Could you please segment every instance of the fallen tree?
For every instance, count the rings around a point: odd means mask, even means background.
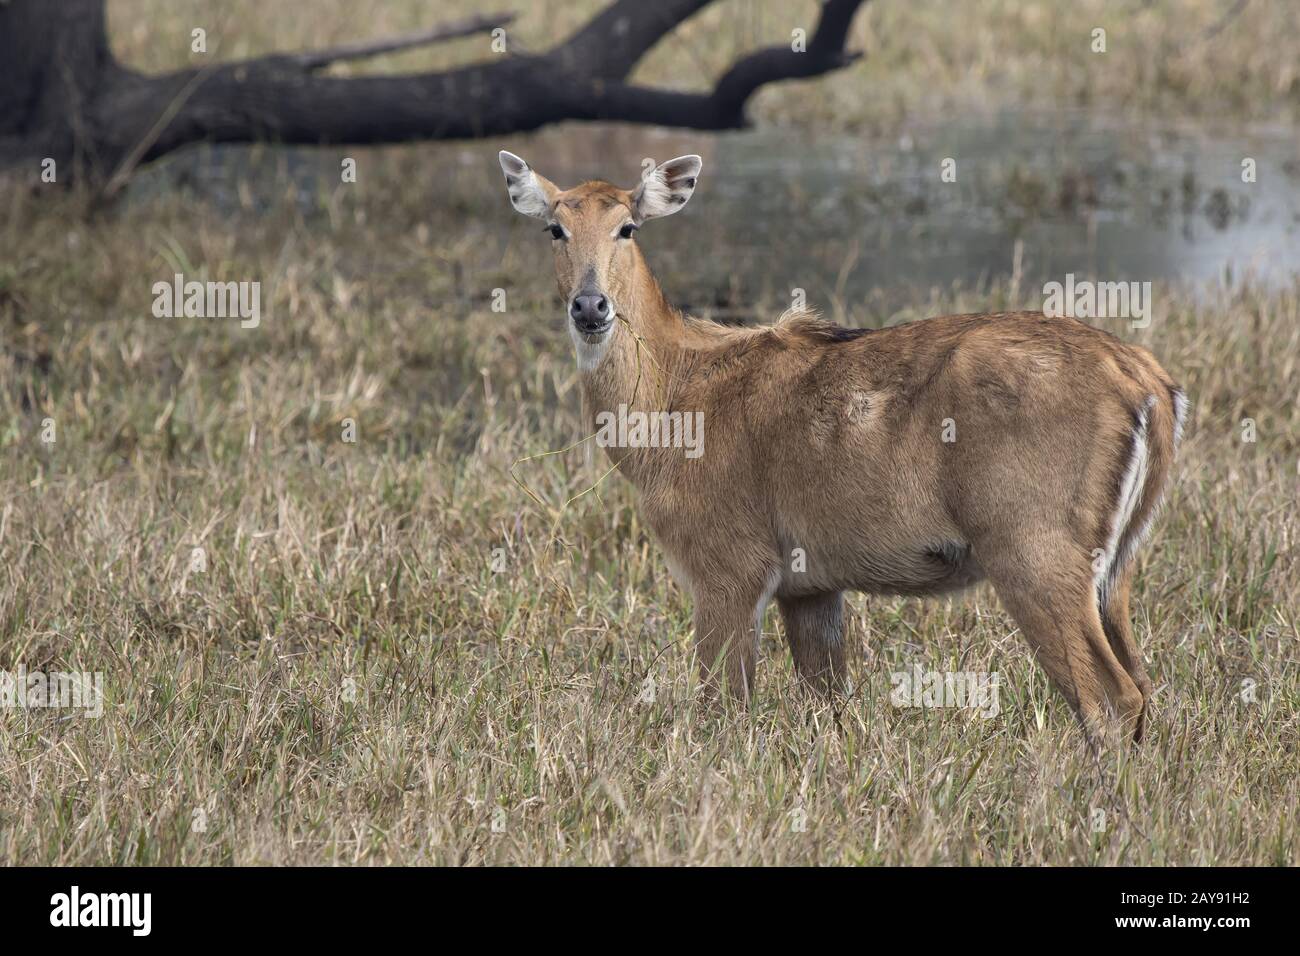
[[[496,30],[513,20],[510,14],[476,17],[413,34],[315,51],[279,54],[156,75],[141,74],[114,58],[106,34],[105,0],[0,0],[0,166],[39,173],[47,159],[57,163],[59,182],[86,179],[111,194],[141,165],[194,142],[364,145],[430,139],[477,138],[531,130],[563,120],[611,120],[708,130],[746,126],[745,104],[766,83],[821,75],[849,64],[860,55],[845,50],[846,37],[861,0],[823,0],[817,24],[803,49],[794,44],[760,49],[735,61],[707,92],[677,92],[627,83],[633,67],[657,42],[713,0],[617,0],[572,35],[544,53],[530,53],[511,48],[483,62],[451,70],[391,76],[335,77],[319,72],[329,64]]]

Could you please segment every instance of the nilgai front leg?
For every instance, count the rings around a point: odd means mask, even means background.
[[[845,681],[843,596],[839,591],[801,597],[777,598],[785,626],[786,638],[792,654],[795,671],[810,687],[821,693],[830,693],[842,690]]]
[[[731,697],[744,700],[752,693],[762,615],[773,588],[764,580],[735,580],[722,585],[698,590],[695,595],[694,638],[702,682],[712,693],[721,690]]]

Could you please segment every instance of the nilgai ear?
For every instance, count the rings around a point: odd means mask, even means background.
[[[545,220],[550,218],[554,198],[559,191],[552,183],[532,170],[524,160],[515,154],[502,150],[499,154],[499,161],[505,176],[510,199],[517,211],[526,215]]]
[[[693,194],[702,165],[701,156],[691,154],[670,160],[660,165],[644,178],[633,194],[633,202],[637,218],[642,221],[671,214],[680,210]]]

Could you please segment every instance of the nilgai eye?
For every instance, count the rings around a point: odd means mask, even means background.
[[[618,234],[620,239],[630,239],[633,233],[638,227],[633,223],[628,222],[622,226]]]
[[[561,240],[565,238],[563,227],[556,223],[554,223],[549,225],[548,229],[553,239],[557,240]]]

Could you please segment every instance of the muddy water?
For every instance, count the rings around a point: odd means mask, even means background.
[[[631,185],[645,156],[662,160],[684,152],[702,152],[706,168],[689,212],[644,229],[641,241],[670,293],[685,305],[723,315],[759,301],[788,300],[791,288],[805,289],[809,303],[827,310],[837,300],[913,301],[934,286],[975,286],[1017,275],[1024,291],[1071,274],[1111,281],[1183,280],[1198,285],[1249,274],[1268,284],[1289,283],[1300,270],[1300,137],[1294,129],[1140,123],[1079,111],[1031,113],[1009,112],[913,121],[901,135],[883,139],[766,129],[719,135],[571,124],[507,142],[562,186],[595,176]],[[492,143],[426,145],[431,161],[457,169],[452,188],[471,194],[482,228],[510,230]],[[249,170],[248,149],[204,150],[160,173],[147,172],[132,189],[141,197],[163,188],[176,175],[220,205]],[[339,151],[271,150],[278,170],[296,183],[305,208],[319,207],[312,193],[337,187]],[[284,194],[284,183],[261,174],[246,177]],[[488,217],[493,202],[502,206],[500,217]]]
[[[1269,284],[1285,283],[1300,272],[1300,146],[1294,130],[1222,131],[1124,125],[1073,112],[1036,117],[1012,114],[917,124],[897,140],[871,143],[843,136],[797,143],[765,131],[717,140],[713,168],[722,170],[713,188],[708,218],[730,225],[729,241],[694,242],[690,260],[708,260],[710,248],[727,248],[728,267],[751,290],[805,287],[811,298],[865,296],[891,290],[914,298],[918,289],[959,282],[969,286],[1019,273],[1026,290],[1071,273],[1114,281],[1182,280],[1198,285],[1248,273]],[[1243,180],[1245,159],[1253,160],[1254,183]]]
[[[1249,274],[1268,284],[1286,283],[1300,271],[1300,138],[1295,130],[1136,123],[1078,111],[1033,114],[1013,112],[919,121],[887,140],[844,135],[804,135],[773,129],[713,136],[619,132],[599,140],[599,161],[588,158],[582,127],[569,127],[561,142],[543,133],[534,148],[554,164],[555,179],[566,184],[613,168],[633,177],[643,156],[661,159],[690,150],[705,155],[705,173],[688,214],[645,229],[641,242],[681,299],[683,287],[692,306],[724,311],[803,287],[810,301],[826,309],[834,298],[915,301],[918,292],[956,282],[970,286],[1020,275],[1022,290],[1038,289],[1068,273],[1110,281],[1185,281],[1197,286]]]

